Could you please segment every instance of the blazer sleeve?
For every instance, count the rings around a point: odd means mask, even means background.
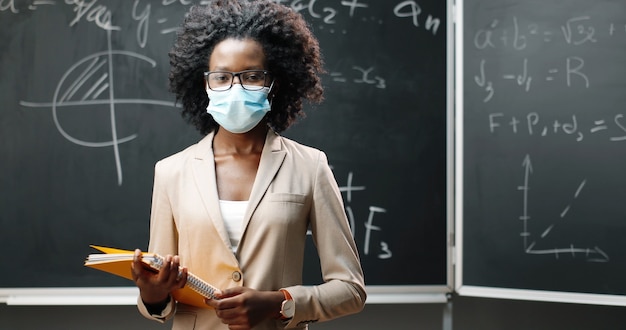
[[[165,187],[164,162],[160,161],[155,166],[155,170],[151,211],[150,220],[150,241],[148,251],[162,255],[173,254],[177,254],[176,247],[176,228],[169,198]],[[151,315],[148,311],[140,296],[137,299],[137,305],[141,314],[145,317],[162,323],[171,318],[175,313],[176,308],[174,299],[170,299],[170,301],[164,310],[158,315]]]
[[[286,327],[295,327],[305,323],[329,320],[341,316],[357,313],[363,309],[366,299],[366,293],[364,285],[364,278],[357,249],[344,208],[343,200],[336,181],[328,163],[326,155],[320,150],[319,154],[313,192],[313,203],[310,213],[310,225],[313,239],[317,248],[320,259],[323,283],[312,288],[297,286],[287,288],[296,303],[296,312],[294,318],[288,323]],[[298,305],[307,306],[298,311]]]

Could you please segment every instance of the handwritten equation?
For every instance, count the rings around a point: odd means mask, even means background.
[[[597,42],[597,36],[598,32],[591,22],[591,16],[579,16],[568,19],[565,23],[560,26],[560,31],[542,30],[539,24],[535,23],[520,24],[517,16],[513,16],[512,21],[512,26],[502,28],[503,23],[497,19],[492,20],[488,27],[484,29],[479,29],[474,33],[473,44],[475,48],[481,50],[503,48],[521,51],[534,46],[530,42],[549,43],[562,37],[562,41],[570,45],[579,46]],[[612,36],[620,30],[626,35],[626,23],[619,28],[615,23],[608,23],[605,29],[605,33]]]
[[[537,112],[530,112],[522,118],[514,115],[508,116],[501,112],[488,114],[488,123],[490,133],[495,134],[504,129],[508,130],[514,134],[526,134],[529,136],[539,136],[543,137],[562,134],[572,136],[576,142],[582,142],[587,135],[603,135],[608,141],[615,142],[626,141],[626,118],[624,118],[624,114],[620,113],[608,118],[604,118],[600,116],[586,125],[579,124],[576,114],[573,114],[566,119],[562,120],[557,119],[547,120],[543,120],[541,115]]]
[[[370,2],[375,1],[355,0],[330,1],[310,0],[274,0],[274,2],[288,5],[296,11],[310,16],[316,21],[321,21],[323,24],[319,26],[321,30],[326,30],[331,33],[336,33],[335,29],[325,27],[331,27],[337,23],[340,16],[347,16],[351,19],[355,18],[379,24],[385,23],[375,15],[380,14],[370,8]],[[411,24],[416,28],[423,28],[436,36],[441,24],[441,19],[430,14],[424,13],[421,7],[417,1],[410,0],[406,1],[397,1],[393,8],[393,16],[400,18],[410,20]],[[340,31],[345,34],[346,30]]]
[[[545,81],[550,82],[557,80],[558,75],[562,73],[561,77],[567,87],[571,87],[576,84],[585,88],[590,88],[590,79],[583,70],[585,63],[584,59],[580,57],[567,57],[563,62],[561,66],[556,66],[547,70],[544,76]],[[530,92],[534,77],[529,74],[529,62],[528,58],[524,58],[517,71],[519,73],[513,72],[499,73],[500,78],[505,81],[511,81],[514,86],[519,86],[525,92]],[[487,60],[481,59],[479,66],[479,73],[474,76],[474,81],[477,86],[484,89],[485,95],[483,99],[484,104],[488,102],[494,97],[495,91],[493,80],[487,77],[487,71],[491,71],[487,67]]]
[[[378,0],[345,0],[339,1],[307,0],[274,0],[274,2],[284,4],[303,14],[308,14],[315,22],[321,22],[320,28],[331,27],[337,24],[338,20],[345,20],[346,15],[349,19],[358,19],[383,25],[383,20],[376,18],[377,12],[371,9],[370,2]],[[119,30],[120,26],[114,24],[112,11],[108,8],[106,1],[90,0],[33,0],[23,8],[19,8],[16,4],[16,0],[0,0],[0,11],[8,11],[16,14],[24,10],[37,10],[47,6],[64,4],[71,6],[76,15],[69,25],[71,26],[83,20],[94,23],[99,27],[106,30]],[[436,36],[441,24],[441,18],[425,13],[417,1],[411,0],[397,1],[392,10],[395,17],[407,20],[416,28],[422,28]],[[172,5],[189,6],[195,4],[206,5],[208,1],[172,0],[161,0],[160,2],[144,0],[134,0],[131,17],[140,23],[136,34],[140,43],[146,43],[143,39],[147,34],[150,24],[152,9],[153,5],[166,7]],[[176,32],[178,20],[173,26],[162,28],[161,33],[171,33]],[[153,21],[159,24],[172,24],[167,17],[158,17]],[[331,33],[337,32],[332,28],[324,29]],[[344,29],[341,33],[349,33]]]
[[[518,88],[523,92],[529,93],[533,88],[549,88],[549,84],[560,83],[569,88],[588,89],[594,84],[588,71],[589,62],[584,56],[576,55],[581,46],[590,49],[603,40],[615,38],[626,41],[626,24],[603,22],[601,28],[597,28],[593,23],[592,16],[582,15],[569,18],[559,26],[558,30],[543,29],[541,25],[531,22],[522,24],[517,16],[513,16],[511,22],[505,22],[495,19],[485,28],[479,29],[473,34],[472,45],[477,54],[485,54],[475,65],[473,80],[474,84],[483,91],[483,102],[487,103],[493,99],[499,88],[496,83],[502,88]],[[563,45],[571,47],[571,55],[552,62],[546,67],[538,57],[545,55],[541,50],[557,52],[555,45]],[[487,54],[511,55],[512,59],[503,66],[503,61],[488,59]],[[540,81],[544,83],[539,87],[534,87]],[[521,54],[530,54],[534,57],[521,55]]]

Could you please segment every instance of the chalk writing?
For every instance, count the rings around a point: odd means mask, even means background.
[[[362,0],[343,0],[338,3],[331,1],[331,5],[327,5],[328,1],[310,0],[273,0],[275,2],[290,6],[294,10],[308,15],[316,21],[320,21],[324,24],[319,28],[324,30],[324,25],[333,25],[337,23],[339,16],[347,12],[347,16],[351,19],[360,16],[363,21],[373,21],[382,24],[382,20],[372,16],[372,9],[368,1]],[[425,17],[423,12],[417,1],[410,0],[399,2],[393,9],[393,13],[396,17],[409,19],[413,26],[430,31],[432,35],[436,35],[441,23],[441,19],[430,14]],[[331,33],[335,33],[336,29],[325,29]],[[341,33],[348,33],[345,29]],[[376,12],[373,14],[380,14]]]
[[[493,86],[493,82],[487,80],[485,72],[485,68],[486,60],[482,59],[480,62],[479,75],[473,77],[476,84],[480,87],[484,88],[486,95],[484,99],[483,98],[483,102],[487,102],[492,99],[494,92]]]
[[[138,8],[140,0],[135,0],[132,11],[131,15],[133,20],[135,20],[139,22],[136,32],[137,43],[143,48],[146,46],[147,41],[147,37],[149,29],[149,20],[151,9],[151,5],[147,4],[141,12],[142,13],[138,13],[139,9]]]
[[[317,6],[317,0],[293,0],[289,1],[283,0],[275,0],[275,2],[284,4],[289,6],[296,11],[300,12],[304,10],[312,17],[316,19],[322,19],[325,24],[336,24],[335,17],[339,11],[336,8],[328,6]],[[367,4],[358,0],[351,0],[349,1],[341,1],[340,6],[348,7],[349,17],[354,17],[357,8],[369,8],[368,4]]]
[[[555,37],[561,36],[563,41],[568,45],[575,46],[580,46],[597,43],[599,34],[598,29],[591,24],[592,17],[586,15],[569,18],[563,23],[558,31],[546,30],[542,30],[537,23],[528,23],[522,26],[517,16],[513,16],[511,26],[507,26],[501,21],[493,18],[486,28],[477,29],[473,37],[473,46],[477,49],[481,50],[490,49],[507,48],[516,51],[522,51],[528,49],[531,41],[538,43],[550,43],[555,42]],[[626,24],[622,29],[618,29],[614,23],[608,22],[605,29],[600,30],[606,32],[606,36],[612,36],[619,31],[626,33]]]
[[[162,5],[167,6],[176,3],[180,3],[181,5],[185,5],[185,6],[193,4],[191,0],[162,0]],[[202,5],[206,4],[205,1],[201,1],[200,5],[201,4]]]
[[[579,45],[583,44],[587,42],[594,42],[598,41],[594,37],[595,31],[595,27],[584,25],[591,18],[588,16],[583,16],[581,17],[576,17],[568,20],[562,28],[563,34],[565,39],[568,44]]]
[[[36,10],[40,7],[38,6],[48,5],[52,5],[56,4],[56,1],[52,0],[34,0],[28,7],[29,10]]]
[[[527,50],[531,47],[531,41],[535,41],[532,47],[536,48],[537,42],[552,43],[558,35],[562,36],[562,41],[567,45],[578,47],[598,43],[597,30],[591,23],[591,16],[583,15],[567,19],[560,27],[560,31],[541,30],[538,24],[532,22],[521,26],[518,16],[513,16],[511,26],[507,26],[497,19],[493,19],[486,28],[477,29],[473,36],[473,45],[476,50],[484,51],[502,49],[508,49],[514,52],[519,52]],[[528,57],[524,57],[521,64],[511,64],[514,68],[509,71],[498,75],[498,71],[510,70],[499,63],[495,63],[492,68],[490,63],[484,58],[480,58],[474,79],[475,84],[484,91],[483,103],[491,101],[495,95],[497,79],[514,82],[526,92],[530,91],[534,79],[537,75],[546,82],[556,81],[560,76],[567,87],[579,85],[589,89],[591,82],[585,70],[585,59],[580,56],[566,56],[561,65],[550,67],[541,72],[532,71],[533,59]],[[606,30],[608,35],[613,35],[617,30],[614,23],[609,23]],[[540,38],[530,39],[536,36]],[[626,33],[626,24],[624,29]]]
[[[510,27],[506,28],[501,20],[493,19],[486,28],[478,29],[473,36],[473,48],[483,51],[501,49],[509,49],[516,53],[526,50],[530,47],[531,37],[536,36],[541,37],[533,40],[548,43],[554,42],[554,37],[560,33],[565,44],[577,47],[598,42],[596,28],[591,25],[591,17],[584,15],[570,18],[560,26],[560,31],[542,31],[537,23],[532,23],[522,26],[517,16],[512,16],[512,23]],[[533,75],[538,75],[546,82],[556,81],[560,76],[568,88],[580,84],[586,88],[590,88],[591,82],[589,77],[585,70],[585,59],[580,56],[567,56],[561,65],[550,67],[544,71],[531,74],[533,58],[523,57],[523,62],[509,72],[497,73],[501,70],[509,70],[500,63],[494,63],[495,70],[491,68],[491,64],[485,58],[481,58],[478,63],[477,73],[474,77],[475,84],[484,91],[483,103],[493,100],[496,89],[497,79],[514,82],[526,92],[530,91],[533,84]],[[614,23],[610,23],[607,30],[609,35],[613,35],[616,30]],[[517,65],[513,63],[513,68]]]
[[[137,20],[140,24],[137,29],[137,36],[139,44],[143,49],[147,41],[148,29],[151,13],[152,3],[148,1],[142,12],[138,15],[133,14],[133,19]],[[156,17],[156,23],[161,24],[175,24],[172,26],[168,26],[160,29],[160,34],[170,34],[174,33],[179,29],[178,22],[170,23],[168,17]],[[192,4],[192,1],[186,0],[162,0],[161,5],[164,7],[175,5],[181,5],[186,7]],[[134,9],[139,7],[141,0],[135,0]],[[200,1],[199,5],[207,5],[209,1]]]
[[[7,10],[12,12],[13,13],[17,13],[19,12],[16,7],[15,4],[14,0],[0,0],[0,12],[7,11]]]
[[[354,81],[355,83],[359,83],[372,84],[379,88],[385,88],[385,80],[382,78],[378,76],[372,77],[374,78],[369,78],[369,74],[374,68],[363,69],[363,68],[357,66],[353,66],[353,69],[358,71],[362,73],[362,77],[359,79],[355,79]]]
[[[506,74],[502,75],[503,79],[514,80],[518,85],[523,86],[526,92],[530,91],[530,86],[532,79],[533,78],[528,75],[528,59],[524,58],[522,70],[522,73],[517,75],[513,74]]]
[[[345,208],[351,227],[353,236],[355,235],[356,219],[350,203],[352,202],[352,193],[356,191],[362,191],[366,190],[366,186],[353,186],[353,172],[349,172],[345,186],[340,186],[339,188],[341,192],[345,192],[346,196],[346,204]],[[374,224],[374,218],[377,214],[386,213],[386,209],[376,206],[371,206],[367,209],[369,210],[367,221],[364,223],[365,231],[363,247],[363,252],[365,256],[370,255],[371,235],[372,231],[382,231],[381,227]],[[377,257],[380,259],[388,259],[392,257],[392,252],[389,247],[388,243],[384,241],[379,241],[379,248]]]
[[[422,14],[422,10],[418,3],[415,1],[408,0],[410,1],[404,1],[400,3],[394,7],[394,14],[399,17],[406,17],[411,18],[412,22],[415,27],[420,27],[420,17]],[[429,14],[425,21],[425,29],[431,31],[433,35],[436,35],[441,22],[439,18],[436,18]]]
[[[343,0],[338,3],[320,0],[273,0],[288,6],[311,17],[312,21],[320,21],[319,31],[325,31],[335,34],[338,30],[334,28],[327,28],[337,24],[339,19],[344,19],[339,15],[346,15],[348,20],[357,18],[366,23],[371,22],[378,24],[383,24],[383,20],[372,14],[372,9],[368,1],[360,0]],[[83,21],[90,22],[105,30],[122,30],[121,26],[113,24],[113,14],[107,6],[98,0],[64,0],[63,2],[71,7],[75,15],[68,25],[73,27]],[[159,5],[163,7],[174,5],[187,6],[193,5],[193,1],[185,0],[162,0],[160,4],[150,1],[134,0],[132,10],[129,11],[131,19],[137,22],[136,38],[139,45],[143,48],[147,46],[152,9]],[[402,19],[408,18],[414,26],[422,28],[436,35],[442,20],[430,14],[426,15],[416,1],[402,1],[393,8],[393,15]],[[171,25],[160,29],[160,34],[170,34],[179,30],[178,21],[170,24],[167,17],[156,17],[155,22],[160,25],[167,24]],[[0,12],[7,11],[18,14],[19,10],[15,4],[15,0],[0,0]],[[56,5],[58,1],[48,0],[34,0],[28,8],[34,10],[43,5]],[[199,1],[199,5],[206,5],[208,1]],[[341,29],[340,33],[347,34],[349,30]]]
[[[555,223],[548,225],[536,239],[529,243],[529,238],[533,237],[531,232],[528,229],[528,223],[531,219],[529,212],[529,207],[530,177],[533,171],[530,155],[527,154],[524,158],[522,165],[524,172],[524,177],[523,184],[517,187],[523,194],[523,213],[519,218],[523,224],[522,232],[520,234],[523,240],[523,244],[525,253],[535,255],[539,255],[554,254],[554,257],[558,259],[560,254],[568,254],[575,258],[577,254],[581,254],[590,262],[609,262],[609,257],[600,247],[596,246],[591,248],[587,247],[576,247],[573,243],[566,247],[558,248],[552,248],[542,249],[537,247],[539,241],[548,239],[550,234],[555,228]],[[584,178],[578,186],[573,196],[574,200],[578,198],[587,182]],[[571,208],[571,204],[565,206],[557,218],[561,220],[565,219]]]
[[[558,75],[561,71],[564,83],[567,87],[580,86],[586,88],[590,88],[590,79],[584,70],[585,62],[581,57],[572,56],[565,59],[563,67],[553,67],[546,70],[544,76],[544,81],[549,82],[557,81]],[[517,72],[507,73],[502,73],[500,76],[503,81],[512,81],[522,87],[523,91],[528,92],[531,90],[531,84],[533,77],[529,72],[529,58],[524,58],[522,63]],[[484,90],[485,94],[483,102],[488,102],[493,98],[495,91],[493,80],[488,77],[486,73],[488,64],[486,59],[481,59],[479,65],[478,74],[474,76],[474,81],[476,85]]]
[[[97,26],[106,30],[120,30],[120,26],[113,26],[111,21],[112,17],[111,11],[105,5],[97,5],[97,0],[93,0],[88,3],[83,0],[65,0],[66,4],[75,6],[73,9],[76,14],[75,18],[70,22],[70,26],[77,24],[83,17],[90,22],[95,22]]]
[[[497,112],[488,114],[488,125],[490,133],[494,134],[508,126],[511,132],[515,134],[520,134],[525,133],[529,136],[539,136],[543,137],[551,135],[561,134],[572,135],[576,142],[582,142],[587,135],[604,133],[608,141],[615,142],[626,141],[626,120],[623,114],[616,114],[610,117],[608,121],[604,118],[597,118],[585,127],[579,127],[578,118],[575,114],[571,115],[567,120],[554,119],[549,121],[542,121],[539,113],[535,112],[529,112],[525,117],[521,119],[514,115],[505,118],[505,113]]]
[[[385,79],[379,76],[369,74],[376,68],[370,67],[366,69],[359,66],[353,66],[352,69],[356,72],[358,77],[351,80],[353,83],[360,84],[366,84],[375,86],[376,88],[385,89],[386,85]],[[348,79],[340,72],[330,72],[330,76],[333,81],[343,83],[348,82]]]

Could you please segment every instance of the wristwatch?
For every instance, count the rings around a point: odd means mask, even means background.
[[[295,303],[291,296],[287,290],[281,289],[280,291],[284,293],[285,299],[282,303],[280,312],[282,321],[283,320],[288,320],[292,319],[295,313]]]

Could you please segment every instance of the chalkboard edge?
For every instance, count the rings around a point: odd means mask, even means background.
[[[43,306],[58,305],[62,306],[79,305],[136,305],[138,291],[137,287],[118,287],[114,288],[108,287],[68,287],[66,288],[15,288],[11,289],[5,288],[0,289],[0,302],[9,305],[23,306],[27,305],[34,306]],[[446,303],[451,289],[446,286],[390,286],[382,285],[380,286],[365,286],[369,296],[365,304],[392,304],[435,303]]]
[[[462,285],[455,290],[459,296],[502,299],[534,301],[543,302],[570,303],[578,304],[595,305],[620,306],[626,306],[626,296],[609,294],[585,293],[564,292],[540,290],[501,288],[495,287],[486,287],[466,285]]]

